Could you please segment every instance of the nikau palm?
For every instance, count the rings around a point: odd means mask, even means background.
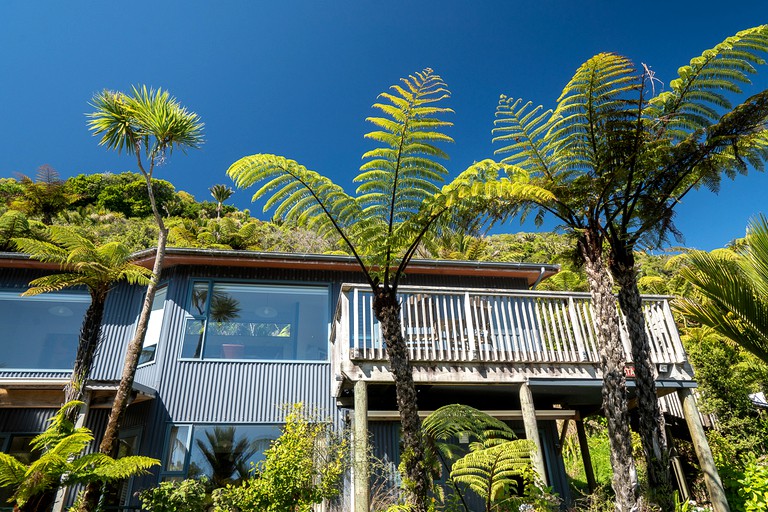
[[[127,347],[123,371],[106,430],[100,445],[100,451],[105,454],[114,454],[118,446],[118,432],[131,394],[134,378],[146,332],[155,294],[162,271],[168,232],[156,202],[151,182],[156,166],[162,164],[174,149],[198,148],[203,142],[202,131],[203,125],[198,115],[185,109],[166,91],[144,87],[133,87],[130,95],[106,90],[94,96],[91,104],[96,110],[89,115],[89,129],[100,138],[100,145],[135,156],[138,168],[145,180],[150,204],[159,232],[152,277],[148,285],[134,336]],[[83,510],[93,510],[98,497],[98,487],[89,484],[84,500]]]
[[[70,227],[60,226],[49,226],[47,234],[51,242],[25,238],[13,239],[17,249],[28,254],[31,259],[58,264],[63,271],[30,281],[30,288],[21,295],[28,296],[82,286],[89,291],[91,302],[86,312],[80,332],[77,351],[71,378],[65,389],[65,403],[82,400],[83,388],[92,369],[95,354],[100,344],[102,319],[108,293],[115,283],[125,280],[130,284],[147,285],[152,274],[148,269],[130,263],[130,251],[118,241],[98,246]],[[66,410],[72,420],[77,413],[78,407],[71,407]]]
[[[656,248],[671,234],[677,236],[672,220],[675,205],[691,190],[704,186],[716,192],[723,175],[730,177],[747,172],[749,164],[760,169],[768,155],[768,137],[765,126],[768,115],[768,91],[762,91],[733,108],[726,94],[741,93],[738,83],[749,83],[748,74],[765,61],[758,54],[768,51],[768,25],[739,32],[679,69],[680,77],[670,83],[670,90],[657,94],[654,88],[656,79],[647,67],[637,70],[628,59],[614,54],[599,54],[582,65],[563,92],[554,113],[503,97],[498,108],[497,139],[507,144],[500,152],[511,153],[504,161],[513,165],[526,182],[550,191],[556,200],[537,203],[539,220],[545,212],[553,213],[580,236],[579,249],[585,260],[599,324],[608,321],[612,326],[616,319],[602,255],[603,242],[609,247],[608,268],[619,287],[619,304],[627,322],[637,378],[640,429],[651,488],[659,491],[659,504],[666,510],[672,506],[662,419],[656,397],[654,374],[637,284],[633,251],[640,244]],[[604,386],[604,407],[612,437],[622,438],[621,458],[627,453],[625,433],[616,434],[620,415],[613,416],[609,395],[623,402],[623,378],[608,378]],[[628,483],[620,480],[625,471],[614,464],[614,484],[621,509],[631,506],[631,496],[620,494]],[[609,353],[603,353],[603,371],[612,374],[623,363],[620,352],[611,364]],[[621,349],[618,341],[599,337],[604,350]],[[519,204],[515,206],[525,214],[532,208]],[[604,335],[617,336],[613,326]],[[602,288],[603,302],[595,295]]]
[[[383,116],[366,119],[377,128],[365,136],[378,144],[363,155],[365,161],[354,181],[359,184],[355,198],[330,180],[292,160],[270,154],[257,154],[239,159],[226,171],[239,188],[261,184],[252,200],[266,199],[264,211],[274,208],[274,216],[323,233],[336,232],[359,265],[373,293],[373,311],[379,322],[396,387],[397,401],[402,425],[403,459],[412,504],[418,512],[425,510],[429,482],[424,462],[416,393],[400,320],[397,290],[406,269],[422,239],[442,214],[479,186],[472,177],[499,166],[489,160],[475,164],[441,192],[439,185],[449,172],[437,161],[447,156],[436,144],[453,141],[442,130],[452,124],[441,118],[452,111],[440,105],[450,94],[441,78],[428,68],[405,79],[380,96],[382,101],[373,105]],[[484,190],[485,195],[493,195],[491,189]]]
[[[209,188],[211,195],[217,203],[217,220],[220,219],[223,206],[223,202],[230,198],[234,191],[229,187],[220,183]]]

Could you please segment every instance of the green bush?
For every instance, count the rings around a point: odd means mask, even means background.
[[[281,435],[265,453],[265,460],[253,467],[251,476],[238,486],[229,485],[212,493],[216,512],[244,512],[249,511],[278,512],[310,512],[313,504],[337,497],[341,489],[342,478],[347,466],[347,443],[344,437],[334,432],[331,424],[306,414],[301,404],[296,404],[286,418],[286,424]]]
[[[142,491],[139,496],[144,510],[148,512],[205,512],[207,504],[205,484],[204,480],[187,479],[180,482],[163,482],[157,487]]]
[[[768,459],[762,457],[758,459],[754,458],[746,464],[744,471],[744,475],[740,481],[741,487],[739,493],[745,500],[744,505],[746,512],[768,511]]]

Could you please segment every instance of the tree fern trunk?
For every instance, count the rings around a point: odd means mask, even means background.
[[[406,486],[409,501],[414,511],[423,512],[427,511],[427,497],[429,490],[428,472],[424,462],[424,453],[421,432],[421,423],[418,413],[416,388],[413,380],[412,369],[408,359],[400,318],[400,306],[395,293],[390,290],[374,290],[375,295],[373,305],[374,313],[379,321],[396,387],[397,403],[401,421],[403,450],[401,459],[405,468]]]
[[[153,268],[153,275],[147,288],[135,335],[128,345],[125,357],[123,371],[105,431],[99,448],[100,452],[114,457],[117,453],[120,429],[125,413],[130,401],[135,374],[144,340],[155,294],[162,271],[168,232],[164,225],[160,221],[157,251]],[[80,512],[91,512],[95,510],[100,496],[100,486],[97,482],[87,485]]]
[[[603,383],[602,392],[604,413],[607,419],[611,451],[611,463],[613,470],[612,485],[616,495],[615,509],[621,512],[629,512],[635,505],[634,487],[631,475],[634,462],[632,456],[627,399],[626,381],[624,371],[624,356],[619,333],[618,315],[609,277],[603,261],[601,237],[588,229],[579,241],[578,248],[585,262],[585,268],[589,285],[593,308],[596,318],[597,335],[600,348]]]
[[[91,292],[91,303],[85,315],[83,324],[81,328],[76,356],[71,379],[64,389],[65,395],[64,404],[74,400],[82,400],[84,393],[83,389],[92,369],[94,360],[101,338],[101,327],[105,305],[106,293],[99,291]],[[67,418],[74,422],[80,408],[71,408],[67,413]]]
[[[634,264],[634,257],[630,250],[619,254],[612,254],[611,263],[611,272],[619,286],[619,303],[626,320],[631,346],[636,378],[637,403],[639,420],[639,431],[647,466],[648,486],[651,491],[650,496],[664,511],[674,510],[674,506],[668,456],[664,431],[664,420],[659,407],[656,391],[654,371],[650,356],[650,345],[645,329],[645,324],[640,293],[638,288]]]

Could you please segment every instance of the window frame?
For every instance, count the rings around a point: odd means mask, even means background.
[[[153,301],[153,306],[158,293],[162,292],[166,294],[163,300],[163,306],[160,310],[162,315],[160,321],[157,337],[157,342],[154,344],[155,350],[151,359],[137,364],[137,368],[148,366],[157,362],[158,354],[158,349],[162,340],[164,335],[167,336],[167,326],[166,309],[168,298],[169,285],[166,281],[158,284]],[[146,334],[139,355],[139,362],[141,359],[141,355],[146,345],[147,339]],[[147,329],[148,331],[152,317],[152,311],[151,309]],[[136,323],[136,328],[138,328],[138,317]]]
[[[181,336],[177,356],[177,360],[184,362],[249,363],[294,363],[299,364],[328,363],[331,357],[330,336],[331,327],[333,320],[333,288],[332,283],[322,281],[321,282],[258,280],[202,278],[191,278],[189,283],[184,304],[184,313],[181,323]],[[204,357],[207,340],[209,333],[209,321],[212,291],[217,284],[224,285],[281,288],[287,290],[299,288],[310,288],[325,291],[326,307],[324,327],[325,331],[324,337],[325,341],[326,356],[322,359],[294,359],[234,358],[208,358]],[[188,321],[197,321],[202,323],[202,343],[199,357],[184,356],[184,342],[186,328]],[[197,284],[206,284],[208,296],[206,301],[204,314],[194,314],[193,299],[193,292]]]

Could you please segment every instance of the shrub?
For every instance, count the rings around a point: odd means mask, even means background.
[[[148,512],[203,512],[207,509],[205,484],[204,480],[187,479],[179,482],[163,482],[157,487],[142,491],[139,495],[143,508]]]

